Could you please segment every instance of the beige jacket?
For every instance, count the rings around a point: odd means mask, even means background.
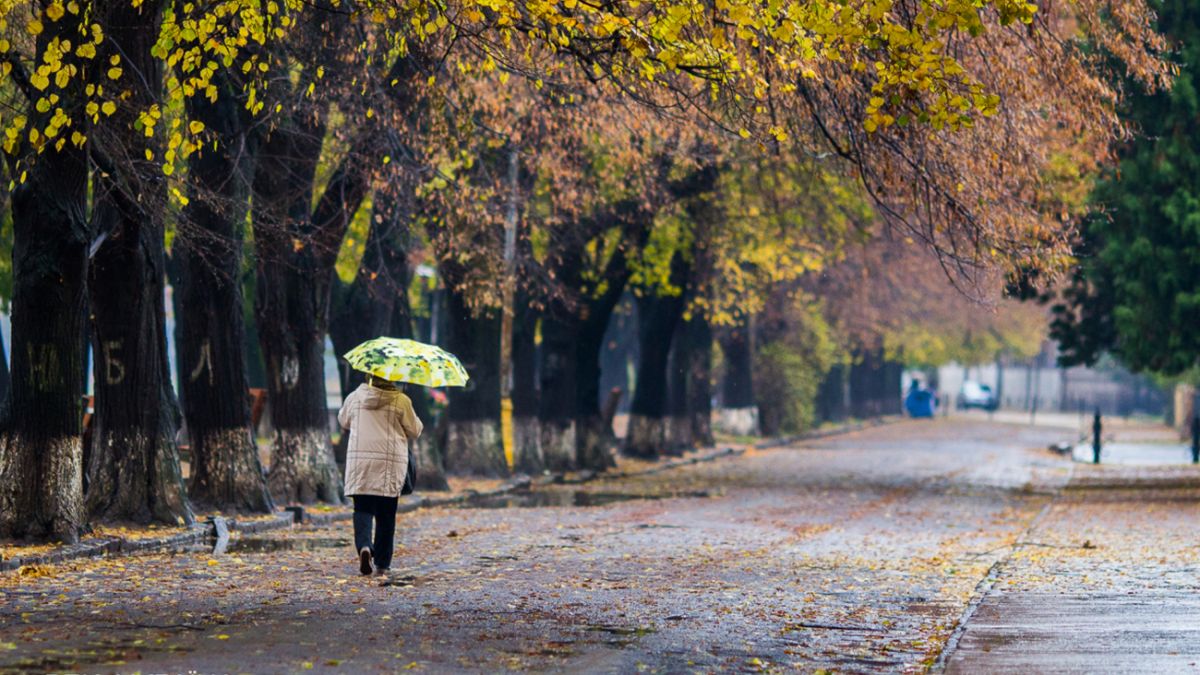
[[[338,415],[340,426],[349,430],[345,474],[345,492],[346,496],[359,495],[400,496],[407,470],[408,455],[408,441],[418,439],[424,427],[414,412],[411,400],[399,390],[389,390],[362,384],[347,397]]]

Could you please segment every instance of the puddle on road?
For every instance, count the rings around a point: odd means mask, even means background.
[[[600,624],[592,624],[585,627],[585,631],[602,633],[606,636],[600,641],[612,647],[627,647],[632,645],[640,638],[657,632],[656,628],[639,626],[629,627]]]
[[[698,491],[656,494],[644,494],[613,492],[569,491],[565,490],[537,490],[532,491],[477,498],[462,503],[459,508],[492,509],[554,507],[594,507],[629,501],[661,500],[679,498],[701,498],[713,496],[707,491]]]
[[[351,546],[352,540],[348,538],[293,538],[289,539],[265,537],[242,537],[231,540],[226,553],[265,553],[283,551],[310,551],[337,548],[347,548]]]

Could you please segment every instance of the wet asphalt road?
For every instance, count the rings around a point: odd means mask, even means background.
[[[220,558],[194,553],[79,562],[59,566],[51,577],[0,579],[0,670],[102,672],[373,672],[418,671],[687,672],[773,671],[910,672],[948,665],[954,672],[989,672],[987,659],[1021,650],[986,630],[1003,630],[1001,589],[1054,594],[1094,582],[1078,559],[1104,553],[1110,580],[1131,572],[1146,585],[1162,584],[1157,572],[1170,569],[1183,583],[1197,549],[1180,542],[1149,576],[1136,576],[1145,560],[1125,549],[1153,545],[1175,527],[1143,528],[1136,542],[1115,534],[1148,518],[1138,497],[1108,504],[1108,529],[1083,529],[1068,501],[1087,497],[1056,497],[1071,478],[1071,464],[1040,449],[1064,437],[1059,430],[942,420],[899,423],[830,439],[621,481],[597,481],[577,491],[563,489],[490,508],[440,508],[402,516],[398,526],[397,581],[387,586],[357,576],[347,524],[340,529],[300,529]],[[966,631],[955,631],[968,603],[986,592]],[[1061,544],[1063,548],[1029,546],[1031,534]],[[1080,549],[1080,537],[1091,536],[1099,545]],[[1039,566],[1052,563],[1063,568],[1044,576]],[[998,668],[1029,663],[992,661]]]

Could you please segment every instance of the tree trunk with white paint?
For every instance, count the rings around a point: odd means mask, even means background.
[[[71,543],[77,541],[85,519],[82,482],[82,423],[81,394],[85,382],[83,337],[86,314],[87,251],[90,237],[86,214],[88,177],[85,153],[68,145],[60,152],[45,152],[30,169],[26,180],[12,192],[13,268],[11,387],[0,415],[0,537],[48,539]],[[61,21],[49,24],[37,40],[40,55],[50,40],[78,27],[70,14]],[[74,80],[62,96],[81,95],[81,84]],[[35,116],[31,124],[42,125],[45,120]]]
[[[92,258],[90,276],[95,384],[95,418],[88,467],[87,507],[90,515],[100,520],[191,524],[193,517],[184,486],[176,442],[180,413],[171,384],[165,329],[165,289],[164,214],[166,191],[159,177],[127,172],[100,172],[93,181],[94,218],[101,241]],[[93,151],[117,158],[127,153],[136,158],[156,149],[154,141],[133,130],[135,111],[157,99],[161,63],[151,55],[162,3],[146,1],[138,8],[116,0],[97,7],[107,37],[105,58],[118,53],[129,68],[144,74],[146,86],[134,86],[128,103],[92,131]]]
[[[632,456],[644,458],[655,458],[662,454],[669,443],[667,398],[668,394],[668,361],[674,334],[682,314],[685,302],[682,295],[668,296],[645,295],[638,299],[640,359],[624,452]],[[671,262],[671,283],[681,288],[685,285],[689,266],[677,252]]]
[[[447,290],[448,349],[459,357],[470,376],[467,387],[450,387],[446,442],[443,452],[447,471],[453,474],[489,476],[504,476],[509,473],[501,436],[500,413],[499,355],[500,347],[500,316],[494,311],[473,317],[461,294],[451,288]]]
[[[222,91],[216,103],[203,99],[189,100],[189,113],[217,136],[217,142],[189,158],[189,203],[184,208],[173,255],[179,278],[175,286],[176,322],[176,347],[182,404],[191,447],[190,497],[198,504],[224,511],[263,513],[274,510],[252,429],[244,342],[246,338],[241,272],[244,224],[253,169],[251,140],[244,132],[244,107],[230,83],[217,79]]]
[[[576,429],[577,405],[576,354],[579,318],[567,308],[553,304],[542,320],[541,396],[539,410],[541,445],[546,467],[554,471],[569,471],[578,468]],[[570,277],[563,283],[572,284]]]
[[[664,435],[663,454],[674,456],[680,455],[693,447],[692,430],[689,415],[689,403],[688,392],[689,382],[688,364],[691,354],[691,346],[687,341],[685,321],[680,320],[677,324],[671,344],[667,373],[667,399]]]
[[[688,354],[685,365],[688,371],[687,382],[687,408],[690,421],[690,432],[693,444],[704,447],[711,446],[715,443],[712,427],[712,352],[714,341],[712,329],[708,319],[701,315],[696,315],[685,323],[684,338],[689,345]]]
[[[341,477],[332,453],[324,376],[325,307],[332,271],[319,265],[310,230],[309,200],[302,195],[310,195],[323,132],[322,124],[273,130],[261,148],[254,183],[253,221],[257,259],[255,311],[260,344],[264,357],[274,433],[267,485],[276,503],[341,502]]]

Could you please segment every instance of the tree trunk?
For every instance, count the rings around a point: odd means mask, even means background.
[[[845,366],[839,363],[832,366],[819,385],[816,401],[816,415],[815,422],[819,424],[825,422],[840,422],[846,419],[848,415],[848,392],[846,372]]]
[[[553,299],[542,319],[539,419],[541,424],[541,448],[547,468],[556,471],[570,471],[578,468],[576,425],[578,414],[577,350],[581,323],[580,313],[576,305],[568,300]],[[565,289],[580,289],[582,281],[582,243],[574,241],[560,252],[554,273]]]
[[[470,376],[467,387],[450,387],[446,442],[442,452],[449,473],[486,476],[504,476],[509,473],[501,436],[499,364],[501,323],[499,313],[493,310],[473,317],[461,293],[453,288],[447,288],[448,350],[459,357]]]
[[[111,192],[97,198],[96,219],[102,232],[110,233],[93,258],[91,272],[93,327],[93,348],[95,352],[95,408],[93,446],[89,455],[87,505],[91,516],[104,520],[144,522],[189,523],[193,520],[183,483],[175,437],[180,416],[171,387],[166,351],[164,296],[164,263],[161,222],[154,216],[139,217],[135,205]],[[97,181],[99,191],[113,188],[102,179]]]
[[[177,309],[175,339],[183,411],[191,446],[192,461],[189,494],[196,503],[224,511],[264,513],[274,510],[251,426],[245,346],[244,299],[242,291],[243,225],[248,207],[253,151],[244,132],[243,107],[231,85],[220,81],[221,95],[215,103],[204,99],[189,100],[190,114],[218,136],[218,142],[189,158],[189,203],[184,208],[173,256],[178,274],[175,295]]]
[[[268,480],[271,495],[279,503],[323,501],[340,502],[341,480],[330,445],[324,373],[325,313],[331,270],[319,265],[309,229],[309,210],[315,166],[324,133],[319,122],[311,128],[276,129],[264,143],[254,181],[253,226],[257,250],[256,309],[257,324],[266,373],[274,434]]]
[[[705,312],[710,305],[712,283],[715,278],[715,261],[710,247],[714,232],[720,225],[722,214],[715,191],[720,169],[715,159],[715,150],[707,149],[708,158],[695,170],[687,188],[690,192],[682,203],[694,227],[691,262],[687,277],[684,310],[692,306],[692,316],[677,325],[674,368],[679,372],[672,381],[677,388],[673,396],[677,399],[671,414],[672,439],[677,450],[689,450],[699,445],[711,445],[713,441],[711,427],[711,356],[713,337]]]
[[[627,275],[608,287],[612,297],[603,297],[588,303],[586,316],[581,320],[577,336],[575,353],[576,363],[575,374],[576,378],[577,418],[576,423],[577,451],[580,467],[600,471],[616,466],[610,449],[616,444],[611,422],[602,415],[600,399],[601,359],[607,325],[625,285]]]
[[[268,394],[275,434],[268,484],[276,501],[340,501],[341,479],[330,443],[323,355],[337,255],[350,222],[370,187],[371,173],[386,153],[397,144],[395,134],[367,125],[353,137],[347,154],[333,171],[314,208],[314,179],[326,130],[327,103],[318,103],[315,110],[306,110],[285,119],[272,130],[261,148],[254,184],[253,230],[259,251],[256,285],[256,316],[268,383]],[[329,12],[310,27],[319,43],[317,62],[335,63],[334,54],[348,17],[345,13]],[[418,57],[412,51],[394,60],[385,81],[406,83],[418,70]],[[408,87],[387,86],[388,94],[399,98],[412,90]],[[279,88],[292,88],[291,79],[281,71],[275,81]],[[297,94],[305,84],[302,80],[290,93]],[[401,105],[411,104],[414,99],[403,99]]]
[[[684,309],[685,299],[681,294],[665,297],[646,295],[638,299],[640,359],[624,452],[634,457],[657,458],[667,445],[667,375],[668,359],[675,330]],[[684,287],[689,266],[677,252],[671,261],[671,284],[677,287]]]
[[[557,471],[566,471],[578,468],[576,428],[577,410],[577,353],[579,319],[570,309],[556,303],[542,321],[541,397],[539,412],[542,451],[547,468]]]
[[[163,207],[166,201],[165,186],[155,177],[142,181],[132,168],[118,175],[101,171],[93,183],[95,202],[93,218],[103,239],[92,258],[90,274],[95,383],[95,409],[93,446],[89,456],[87,504],[90,515],[103,520],[191,524],[193,518],[182,479],[176,442],[180,413],[171,387],[165,330],[165,270]],[[115,1],[99,13],[114,53],[119,53],[128,67],[142,74],[150,90],[135,86],[127,104],[92,132],[96,149],[116,158],[125,152],[136,158],[156,149],[154,142],[133,130],[135,112],[157,99],[161,63],[150,53],[156,37],[161,4],[148,1],[137,8]]]
[[[883,404],[880,393],[885,367],[880,350],[872,348],[859,351],[857,360],[850,368],[849,380],[851,409],[852,415],[861,419],[876,417],[883,413]]]
[[[688,368],[691,358],[691,349],[686,332],[686,321],[681,320],[676,323],[675,331],[671,339],[671,349],[668,357],[666,414],[664,432],[663,454],[677,456],[694,447],[689,412],[689,395]]]
[[[899,415],[902,411],[903,402],[902,383],[904,366],[901,362],[885,360],[880,375],[879,389],[880,415]]]
[[[84,335],[89,229],[86,219],[88,179],[85,153],[69,144],[60,152],[46,151],[30,166],[28,176],[12,193],[14,291],[11,308],[12,329],[11,388],[0,416],[0,536],[57,539],[69,544],[77,541],[84,522],[81,453],[82,412],[80,394],[84,386]],[[53,37],[68,35],[79,26],[70,13],[58,22],[49,23],[38,39],[39,56]],[[82,86],[75,77],[62,96],[79,96]],[[41,125],[46,121],[35,116],[32,125]]]
[[[707,318],[698,314],[685,323],[684,337],[689,346],[687,363],[688,375],[687,408],[690,419],[690,431],[693,442],[700,446],[712,446],[715,442],[712,431],[712,359],[713,337],[711,326]]]
[[[622,229],[622,243],[607,262],[599,279],[585,288],[583,295],[583,310],[578,323],[575,352],[577,457],[582,468],[602,471],[615,466],[615,459],[611,451],[616,445],[611,416],[605,416],[600,407],[601,360],[605,350],[605,337],[613,314],[625,293],[631,273],[628,258],[645,247],[655,213],[643,204],[630,202],[618,205],[614,208]]]
[[[512,393],[514,436],[514,468],[519,471],[532,474],[541,473],[546,467],[541,445],[539,413],[538,370],[538,348],[535,342],[537,329],[538,313],[531,305],[530,298],[524,294],[518,294],[514,309],[512,366],[513,370],[513,389]]]
[[[724,431],[738,435],[754,435],[759,433],[759,414],[754,386],[754,364],[753,329],[749,315],[742,315],[738,324],[722,332],[719,339],[724,360],[724,369],[721,386],[722,404],[719,414],[719,426]]]

